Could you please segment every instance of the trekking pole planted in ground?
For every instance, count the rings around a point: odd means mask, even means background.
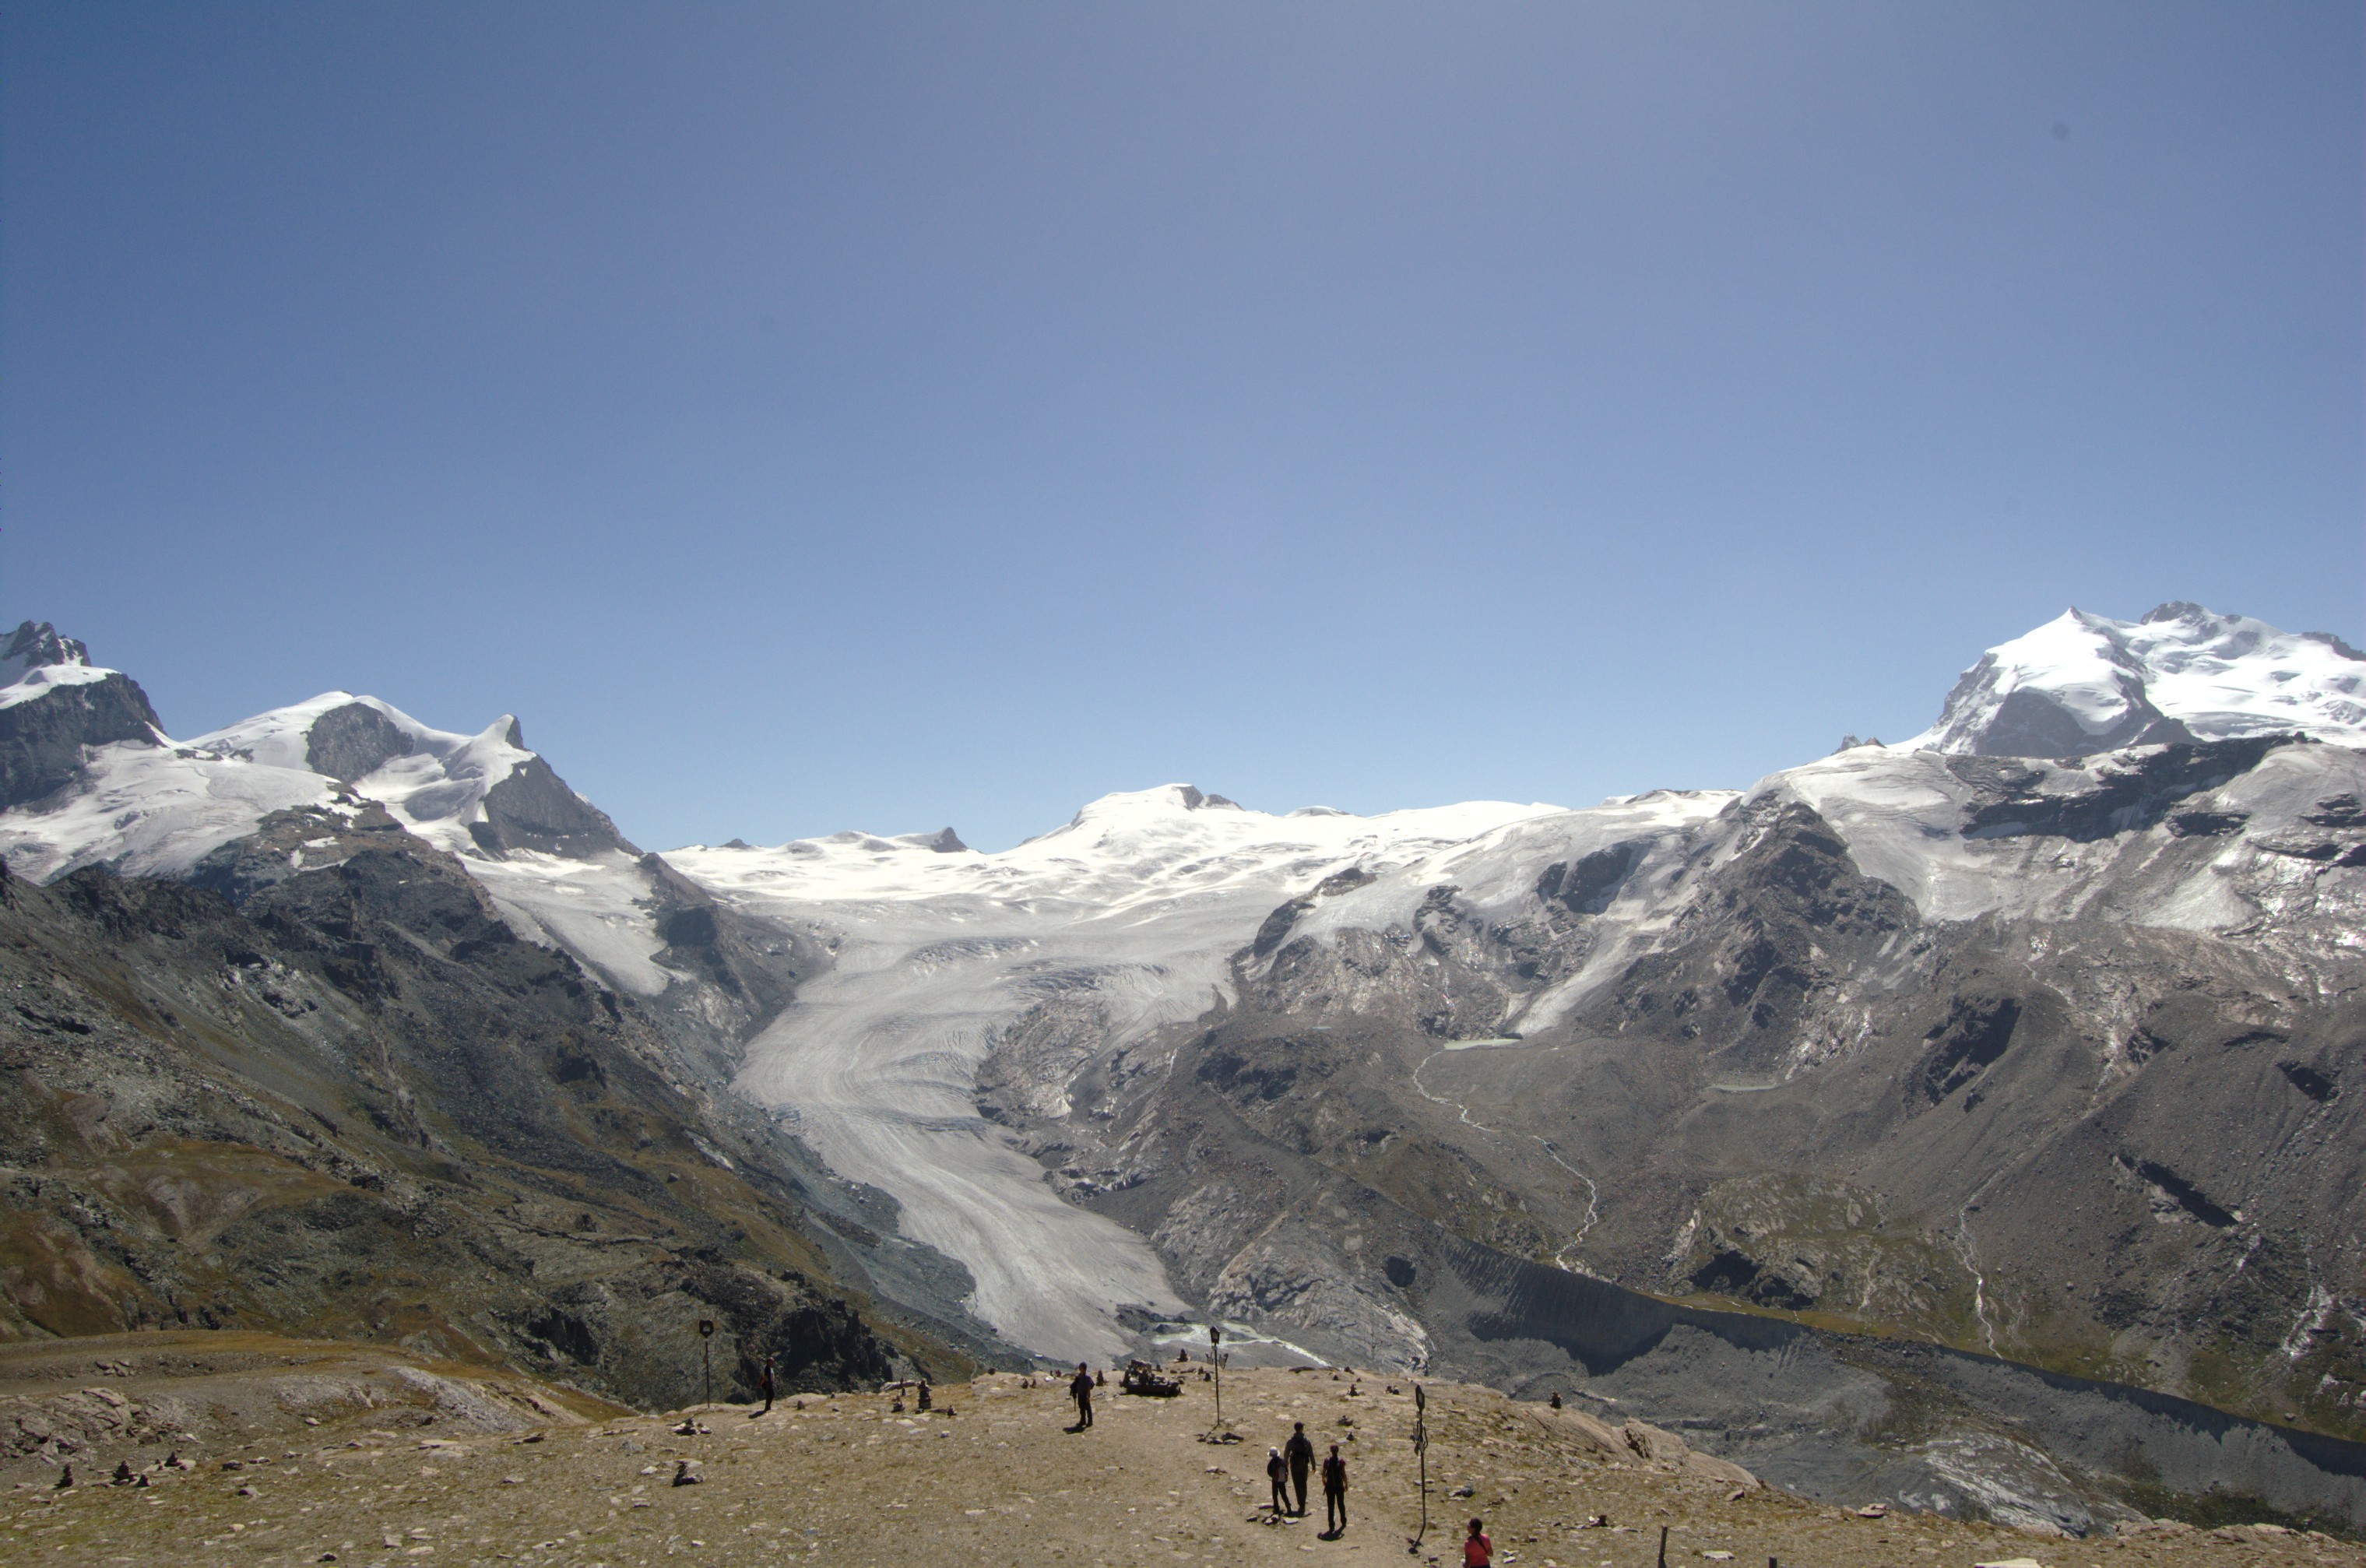
[[[1425,1535],[1428,1522],[1427,1508],[1425,1408],[1425,1392],[1422,1384],[1415,1383],[1414,1393],[1416,1414],[1415,1430],[1412,1440],[1419,1460],[1420,1522],[1417,1534],[1408,1542],[1408,1554],[1418,1555]]]
[[[1209,1325],[1210,1345],[1210,1355],[1213,1367],[1215,1414],[1215,1426],[1220,1431],[1223,1424],[1222,1410],[1222,1359],[1221,1351],[1222,1330],[1218,1325],[1212,1322]]]
[[[711,1366],[711,1337],[715,1334],[716,1325],[713,1320],[701,1319],[696,1325],[702,1340],[704,1403],[712,1404]]]

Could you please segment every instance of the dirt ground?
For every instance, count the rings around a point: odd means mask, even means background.
[[[2135,1537],[2067,1540],[1914,1515],[1868,1517],[1741,1483],[1718,1467],[1604,1448],[1600,1423],[1459,1384],[1429,1386],[1430,1529],[1419,1551],[1407,1555],[1419,1519],[1410,1383],[1260,1370],[1226,1375],[1223,1413],[1242,1441],[1212,1445],[1213,1387],[1195,1379],[1173,1400],[1099,1393],[1095,1427],[1076,1433],[1064,1387],[1006,1373],[939,1391],[925,1415],[881,1394],[789,1399],[760,1418],[743,1406],[701,1406],[696,1435],[675,1434],[679,1414],[475,1433],[363,1412],[184,1460],[186,1471],[142,1460],[148,1486],[106,1484],[115,1456],[93,1452],[71,1490],[22,1481],[0,1497],[0,1563],[637,1565],[641,1563],[1042,1564],[1122,1568],[1151,1564],[1459,1563],[1459,1520],[1483,1515],[1503,1562],[1550,1568],[1656,1568],[1663,1525],[1670,1568],[1752,1568],[1767,1557],[1809,1568],[1957,1568],[2025,1558],[2049,1568],[2333,1563],[2366,1568],[2366,1550],[2327,1538],[2248,1527],[2211,1532],[2156,1526]],[[1297,1420],[1323,1451],[1336,1441],[1351,1467],[1350,1521],[1343,1540],[1324,1540],[1319,1493],[1306,1519],[1277,1519],[1267,1508],[1267,1448],[1283,1443]],[[703,1479],[673,1484],[684,1460]]]

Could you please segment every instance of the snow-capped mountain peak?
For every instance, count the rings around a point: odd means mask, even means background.
[[[2034,630],[1989,649],[1951,691],[1937,724],[1903,746],[1954,753],[2047,757],[2085,755],[2133,745],[2298,731],[2343,745],[2366,745],[2366,656],[2327,633],[2288,634],[2259,620],[2180,602],[2160,605],[2137,622],[2123,622],[2074,608]]]
[[[60,636],[50,623],[23,622],[0,652],[0,808],[9,808],[55,798],[84,775],[86,748],[152,748],[164,743],[161,727],[145,694],[127,674],[93,664],[83,643]]]
[[[89,666],[87,647],[78,640],[61,637],[51,623],[27,621],[21,624],[0,651],[0,687],[13,685],[32,669],[51,666]]]
[[[127,676],[92,663],[85,644],[60,635],[50,623],[23,622],[0,649],[0,710],[37,700],[56,689],[103,684],[111,680],[129,684]]]
[[[89,664],[81,645],[28,623],[9,644],[32,655],[84,661],[37,663],[0,694],[0,714],[42,696],[60,682],[121,686],[119,706],[134,703],[144,723],[82,724],[39,784],[74,781],[39,813],[0,829],[0,845],[21,870],[42,880],[95,862],[139,874],[184,875],[220,845],[249,833],[271,812],[375,801],[408,829],[440,847],[479,860],[501,861],[524,851],[580,859],[617,852],[638,856],[605,817],[567,787],[536,753],[524,748],[517,720],[506,714],[475,735],[442,731],[377,698],[334,690],[179,742],[163,734],[128,676]]]

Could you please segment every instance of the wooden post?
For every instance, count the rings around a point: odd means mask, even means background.
[[[1416,1382],[1414,1392],[1416,1413],[1416,1425],[1413,1440],[1419,1461],[1420,1523],[1417,1534],[1408,1543],[1408,1554],[1417,1555],[1426,1533],[1428,1523],[1427,1504],[1425,1406],[1425,1389]]]

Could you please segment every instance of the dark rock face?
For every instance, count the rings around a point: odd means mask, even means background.
[[[155,746],[162,727],[142,689],[128,676],[111,672],[98,682],[56,686],[40,695],[0,709],[0,809],[38,801],[82,775],[84,748],[123,742]]]
[[[2018,1000],[2011,998],[1975,998],[1958,994],[1950,1000],[1947,1014],[1925,1034],[1926,1051],[1911,1075],[1913,1089],[1922,1100],[1934,1105],[1978,1077],[2008,1050],[2022,1010]]]
[[[1560,903],[1572,913],[1601,914],[1631,871],[1639,864],[1647,847],[1639,843],[1623,843],[1589,853],[1572,863],[1557,863],[1548,867],[1536,886],[1540,899]]]
[[[410,755],[415,747],[412,739],[375,707],[356,701],[332,709],[315,719],[308,733],[307,764],[314,771],[348,784],[374,772],[394,758]]]
[[[761,1126],[693,1088],[650,1018],[592,981],[568,957],[518,940],[460,865],[383,821],[318,809],[287,813],[208,863],[207,886],[76,873],[46,888],[0,881],[0,979],[14,1000],[0,1020],[0,1319],[13,1335],[112,1332],[148,1324],[239,1325],[333,1337],[396,1340],[433,1354],[535,1370],[643,1406],[679,1404],[699,1393],[695,1319],[718,1318],[742,1356],[773,1355],[795,1387],[839,1387],[884,1377],[898,1357],[918,1357],[947,1375],[962,1359],[912,1329],[888,1329],[824,1262],[842,1246],[806,1201],[808,1179]],[[717,1356],[717,1384],[744,1393],[738,1359]]]
[[[484,800],[485,821],[470,825],[470,835],[486,852],[499,855],[521,848],[582,858],[616,850],[637,855],[641,852],[628,842],[605,815],[570,790],[539,756],[533,756],[488,791]]]
[[[742,1044],[788,1004],[800,979],[820,962],[794,935],[746,917],[722,905],[653,852],[637,863],[652,886],[650,907],[665,947],[655,957],[667,969],[691,976],[714,988],[696,1002],[702,1012],[725,1023],[730,1046]],[[715,1056],[710,1065],[723,1077],[737,1069],[737,1059]]]
[[[1814,1305],[1820,1294],[1812,1280],[1804,1283],[1790,1275],[1770,1268],[1738,1249],[1729,1247],[1717,1251],[1708,1262],[1690,1274],[1692,1284],[1700,1289],[1745,1300],[1760,1305],[1796,1310]]]
[[[1951,770],[1996,796],[1970,809],[1962,829],[1966,838],[2056,836],[2085,843],[2158,825],[2179,802],[2223,785],[2257,766],[2270,750],[2297,742],[2294,736],[2266,736],[2204,743],[2188,741],[2135,754],[2126,763],[2105,771],[2099,787],[2074,794],[2044,794],[2034,787],[2044,775],[2032,770],[2000,770],[1964,759],[1950,759]],[[2205,812],[2186,812],[2178,817],[2180,836],[2222,836],[2240,826],[2242,818]]]
[[[2124,692],[2129,709],[2119,721],[2100,734],[2087,731],[2073,716],[2044,694],[2025,688],[2009,694],[1977,742],[1977,755],[2054,758],[2085,755],[2128,747],[2196,739],[2180,721],[2163,716],[2149,701],[2139,682],[2130,679]]]
[[[1614,992],[1610,1027],[1670,1029],[1682,1039],[1702,1041],[1741,1070],[1772,1070],[1797,1043],[1803,1016],[1833,993],[1844,976],[1920,925],[1912,907],[1896,888],[1861,874],[1842,840],[1812,810],[1797,803],[1762,808],[1743,848],[1680,920],[1670,941],[1629,967]]]

